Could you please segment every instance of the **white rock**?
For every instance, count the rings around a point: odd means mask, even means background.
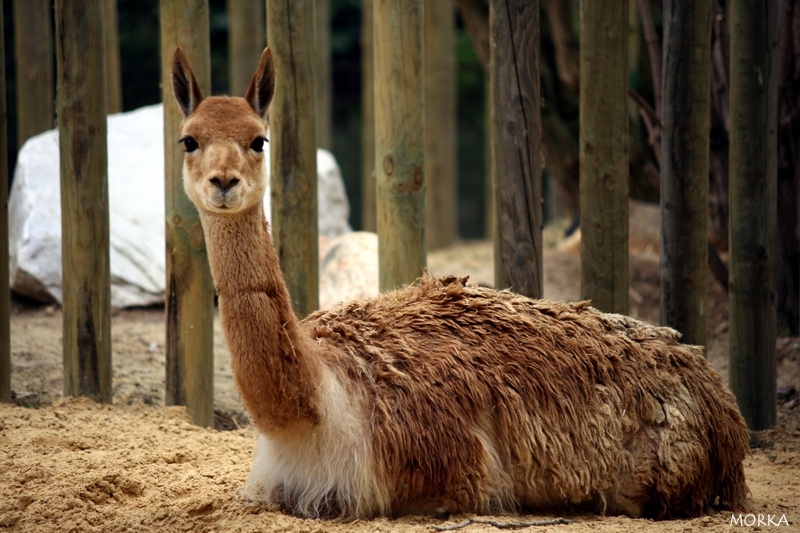
[[[378,252],[378,239],[375,233],[359,231],[344,234],[332,240],[324,254],[321,266],[320,277],[320,309],[329,309],[338,303],[368,297],[376,297],[379,293]]]
[[[113,307],[139,306],[163,302],[165,289],[165,262],[163,110],[160,104],[108,117],[108,132],[111,294]],[[57,130],[52,130],[29,139],[20,151],[9,201],[10,279],[12,291],[40,301],[62,301],[61,267],[60,171]],[[333,238],[349,231],[349,205],[338,165],[329,151],[317,150],[319,231],[321,236]],[[269,219],[271,210],[267,206],[266,212]],[[268,190],[264,199],[271,198]]]
[[[350,207],[344,183],[339,166],[332,153],[323,149],[317,149],[318,197],[318,209],[319,233],[320,237],[334,238],[352,231],[349,221]]]

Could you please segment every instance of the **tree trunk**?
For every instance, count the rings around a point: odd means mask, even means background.
[[[208,5],[194,0],[161,0],[160,13],[161,19],[162,93],[164,108],[166,234],[166,401],[167,405],[186,405],[189,413],[196,424],[207,427],[213,424],[213,301],[214,291],[199,214],[184,192],[182,177],[183,150],[177,141],[180,136],[181,113],[174,101],[170,80],[172,58],[176,46],[181,46],[192,65],[197,80],[206,95],[210,92],[210,57]]]
[[[470,35],[476,54],[488,75],[490,57],[489,44],[490,40],[488,18],[488,12],[484,4],[483,0],[455,0],[455,4],[467,32]]]
[[[316,120],[317,146],[328,150],[332,150],[332,106],[331,102],[332,90],[331,67],[331,46],[330,27],[331,23],[330,8],[330,0],[313,0],[315,23],[314,33],[315,37],[316,79]]]
[[[265,1],[243,0],[228,0],[229,30],[228,34],[229,56],[229,94],[236,96],[243,96],[249,85],[255,67],[258,63],[262,52],[266,44],[266,28]]]
[[[5,61],[0,63],[0,402],[11,402],[11,358],[10,335],[10,301],[9,270],[8,193],[9,187],[7,117]],[[5,58],[3,2],[0,0],[0,57]]]
[[[107,96],[107,110],[108,114],[118,113],[123,110],[122,93],[121,66],[119,40],[117,0],[104,0],[106,62]]]
[[[421,275],[426,262],[425,215],[425,111],[422,43],[423,21],[423,0],[377,0],[374,4],[374,60],[376,135],[375,146],[377,205],[377,226],[379,241],[379,286],[383,292],[412,282]]]
[[[538,58],[539,52],[539,2],[527,0],[493,0],[490,4],[490,33],[492,37],[490,71],[492,101],[491,110],[492,173],[495,192],[495,286],[499,288],[510,287],[518,293],[538,298],[543,296],[542,256],[543,252],[542,230],[541,149],[541,120]]]
[[[542,43],[553,42],[554,54],[540,53],[540,66],[542,101],[542,141],[545,166],[550,183],[558,196],[558,201],[564,206],[566,215],[577,218],[579,211],[579,151],[578,147],[579,125],[579,50],[577,36],[572,29],[572,3],[558,0],[547,0],[544,11],[546,17],[541,20]],[[548,214],[554,210],[545,203]]]
[[[58,90],[57,98],[61,178],[64,395],[83,395],[108,404],[112,401],[111,376],[110,299],[108,169],[107,154],[105,44],[103,9],[102,0],[84,3],[58,0],[55,5]]]
[[[661,193],[661,323],[682,332],[685,343],[706,345],[707,316],[708,238],[709,126],[711,56],[711,7],[709,2],[685,2],[678,0],[665,0],[664,5],[664,37]]]
[[[778,210],[777,214],[779,243],[776,314],[778,336],[796,336],[800,331],[800,234],[798,211],[800,184],[800,116],[797,112],[797,104],[800,100],[800,30],[800,2],[796,0],[786,0],[781,14],[778,77],[779,96],[778,109]]]
[[[28,138],[54,127],[54,99],[52,27],[52,3],[48,0],[14,0],[14,46],[16,69],[17,136],[19,148]]]
[[[270,129],[272,212],[272,236],[297,315],[301,318],[319,308],[319,258],[316,154],[315,77],[314,0],[295,0],[291,2],[268,2],[268,34],[277,74],[275,94],[270,113]]]
[[[444,247],[454,242],[458,237],[458,203],[456,161],[457,109],[455,46],[455,14],[451,0],[424,0],[425,106],[426,113],[425,122],[425,174],[428,178],[426,193],[427,218],[426,222],[427,248],[431,250]]]
[[[628,141],[627,80],[628,0],[611,0],[604,2],[582,2],[580,13],[580,196],[582,242],[581,255],[581,296],[603,311],[627,314],[629,281],[628,270]]]
[[[652,6],[652,0],[638,0],[639,10],[642,22],[642,27],[644,39],[648,50],[648,54],[651,70],[652,83],[654,104],[653,105],[656,117],[661,117],[663,80],[662,79],[663,70],[662,63],[663,59],[662,54],[661,39],[656,30],[655,25],[655,19]],[[685,9],[690,6],[682,6]]]
[[[373,232],[377,231],[375,144],[374,43],[374,10],[372,1],[362,2],[362,28],[361,41],[362,55],[361,59],[362,73],[362,157],[362,230]]]
[[[717,251],[722,252],[728,251],[729,193],[728,181],[730,114],[729,94],[730,80],[729,68],[730,60],[730,52],[729,15],[720,4],[724,4],[726,0],[715,0],[712,4],[713,35],[712,48],[712,71],[710,143],[709,221],[708,225],[709,239]],[[726,276],[724,283],[728,281]]]
[[[730,12],[731,52],[730,91],[730,269],[730,384],[749,427],[758,430],[774,426],[776,419],[776,329],[775,288],[776,248],[777,98],[777,0],[766,0],[756,3],[744,0],[732,0]]]

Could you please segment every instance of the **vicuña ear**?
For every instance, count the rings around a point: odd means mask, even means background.
[[[194,111],[203,99],[204,96],[195,78],[192,70],[184,53],[180,47],[176,47],[173,59],[171,79],[172,83],[173,94],[184,116],[187,117]]]
[[[265,116],[274,94],[275,86],[275,69],[272,54],[269,48],[265,48],[262,53],[261,58],[244,97],[259,116]]]

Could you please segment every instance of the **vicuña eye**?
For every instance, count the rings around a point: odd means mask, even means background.
[[[184,144],[186,152],[192,152],[196,150],[199,146],[196,140],[189,136],[185,136],[178,140]]]
[[[254,139],[250,145],[250,148],[256,152],[262,152],[264,148],[264,143],[269,141],[266,138],[262,137],[258,137]]]

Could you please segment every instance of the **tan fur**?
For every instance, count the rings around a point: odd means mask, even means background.
[[[356,517],[409,513],[510,512],[526,509],[567,508],[661,518],[698,515],[717,505],[736,510],[745,509],[748,493],[741,464],[748,451],[748,432],[733,398],[698,347],[682,345],[675,330],[654,327],[624,316],[603,314],[584,303],[570,304],[525,298],[514,293],[467,286],[463,279],[423,277],[413,286],[296,320],[261,207],[265,175],[263,157],[248,148],[254,137],[266,134],[265,114],[275,82],[271,57],[266,50],[245,98],[202,97],[184,55],[177,50],[173,70],[174,93],[186,116],[183,131],[197,141],[198,148],[187,154],[184,170],[185,189],[200,211],[236,382],[259,435],[256,460],[244,490],[250,498],[277,502],[300,515]]]

